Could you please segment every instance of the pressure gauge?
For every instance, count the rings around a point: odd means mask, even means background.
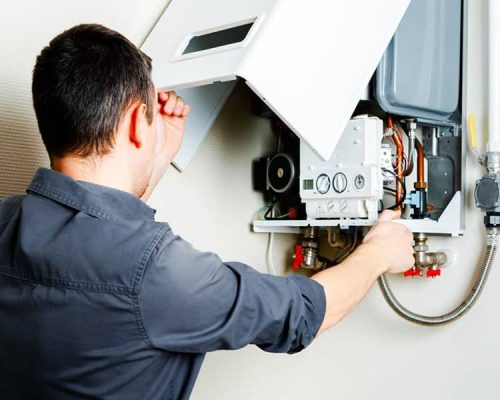
[[[335,174],[332,180],[332,185],[334,190],[338,193],[342,193],[346,190],[348,181],[346,175],[340,172],[336,174]]]
[[[362,174],[358,174],[355,178],[354,180],[354,184],[356,188],[356,189],[360,190],[364,188],[365,184],[365,178]]]
[[[317,190],[320,194],[324,194],[328,192],[330,188],[330,180],[327,174],[320,174],[316,180],[316,186]]]

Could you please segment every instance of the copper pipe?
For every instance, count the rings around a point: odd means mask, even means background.
[[[403,170],[403,155],[404,151],[403,142],[399,132],[395,130],[393,124],[392,117],[389,115],[387,118],[387,122],[388,128],[393,129],[393,139],[396,146],[396,166],[395,171],[396,175],[402,180],[404,171]],[[401,203],[403,194],[403,189],[400,180],[396,178],[396,204]],[[399,210],[402,208],[399,206],[394,209]]]
[[[419,140],[416,140],[417,160],[417,180],[415,183],[415,187],[418,188],[425,189],[427,185],[425,181],[424,166],[424,161],[425,157],[423,147]]]

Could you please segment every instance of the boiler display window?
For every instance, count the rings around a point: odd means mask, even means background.
[[[314,180],[310,179],[303,181],[303,190],[313,190],[314,186]]]

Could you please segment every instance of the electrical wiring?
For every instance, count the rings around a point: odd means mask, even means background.
[[[289,212],[289,213],[282,215],[278,216],[277,219],[283,219],[293,214],[293,212]]]
[[[398,165],[397,160],[396,162],[392,162],[392,165],[395,170],[400,169],[403,171],[405,171],[407,169],[408,161],[406,154],[403,149],[402,158]],[[389,137],[386,137],[390,143],[396,147],[397,146],[392,137],[388,136]],[[391,156],[394,157],[398,157],[395,155]]]
[[[408,156],[406,153],[403,146],[403,156],[406,161],[406,164],[403,170],[403,176],[408,176],[413,172],[414,166],[414,152],[415,148],[411,144],[408,133],[398,124],[395,128],[399,133],[400,137],[407,137],[409,150],[408,151]]]
[[[403,172],[404,146],[403,139],[401,135],[399,130],[395,127],[393,123],[392,116],[388,114],[387,119],[387,125],[393,132],[392,138],[395,144],[396,148],[396,166],[394,176],[401,178],[404,176]],[[396,198],[396,204],[395,209],[399,209],[399,205],[404,199],[403,191],[404,187],[401,185],[399,180],[397,180],[396,185],[396,189],[397,193]]]
[[[391,209],[395,209],[401,206],[404,202],[407,194],[406,187],[404,180],[395,173],[394,172],[387,169],[383,169],[383,172],[390,174],[399,184],[401,188],[402,192],[402,194],[400,200],[396,202],[393,206],[387,208]],[[397,198],[397,190],[394,191],[396,196]],[[384,188],[385,190],[388,189],[392,191],[392,190],[388,188]]]
[[[281,215],[279,215],[279,209],[277,206],[279,204],[276,202],[262,207],[260,209],[256,211],[254,219],[257,220],[281,220],[286,218],[293,214],[293,212],[291,212]],[[272,216],[270,216],[271,213],[275,214],[277,213],[278,215]]]
[[[270,274],[275,275],[277,275],[276,270],[274,264],[273,255],[274,237],[274,233],[270,232],[272,233],[269,233],[267,251],[266,259],[267,261],[267,266]]]
[[[264,220],[265,218],[264,219],[265,212],[269,209],[269,205],[266,205],[262,207],[255,213],[255,215],[254,219],[257,220]]]
[[[273,220],[274,218],[275,217],[270,215],[273,213],[275,206],[276,208],[277,202],[275,201],[271,203],[271,204],[268,208],[265,214],[264,215],[264,219],[267,220]]]
[[[289,212],[285,214],[281,215],[280,216],[280,212],[279,207],[276,206],[280,203],[277,202],[273,202],[267,209],[264,215],[264,219],[269,221],[276,220],[281,220],[293,214],[295,213],[293,212]]]

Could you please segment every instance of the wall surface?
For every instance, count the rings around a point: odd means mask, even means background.
[[[446,327],[431,329],[411,325],[399,319],[389,310],[376,286],[354,313],[300,354],[293,356],[267,354],[252,347],[233,352],[219,352],[208,355],[193,394],[195,400],[220,399],[408,399],[498,399],[500,319],[496,310],[500,299],[500,273],[497,261],[481,301],[464,319]],[[241,85],[232,96],[215,126],[192,163],[183,174],[170,170],[151,200],[151,205],[158,209],[158,218],[170,222],[174,230],[200,248],[217,252],[226,260],[240,260],[265,272],[266,235],[251,233],[249,224],[254,213],[260,206],[260,196],[251,190],[251,160],[264,153],[272,138],[266,121],[250,116],[250,93]],[[57,33],[79,22],[99,22],[121,31],[136,43],[141,42],[167,4],[168,0],[106,0],[44,0],[2,2],[0,20],[0,197],[23,191],[36,167],[47,163],[38,135],[30,98],[30,76],[36,53]],[[437,280],[406,280],[396,277],[391,278],[396,292],[404,304],[418,312],[442,313],[460,301],[468,289],[482,250],[483,230],[480,213],[474,210],[471,193],[468,193],[467,234],[461,239],[435,238],[430,244],[433,249],[448,248],[454,251],[456,262]],[[465,88],[468,112],[476,113],[480,132],[487,131],[486,80],[485,0],[469,2],[469,13],[467,82]],[[291,262],[287,256],[292,246],[292,237],[278,237],[274,253],[276,265],[281,266]],[[472,190],[476,178],[483,173],[468,152],[467,185]]]

